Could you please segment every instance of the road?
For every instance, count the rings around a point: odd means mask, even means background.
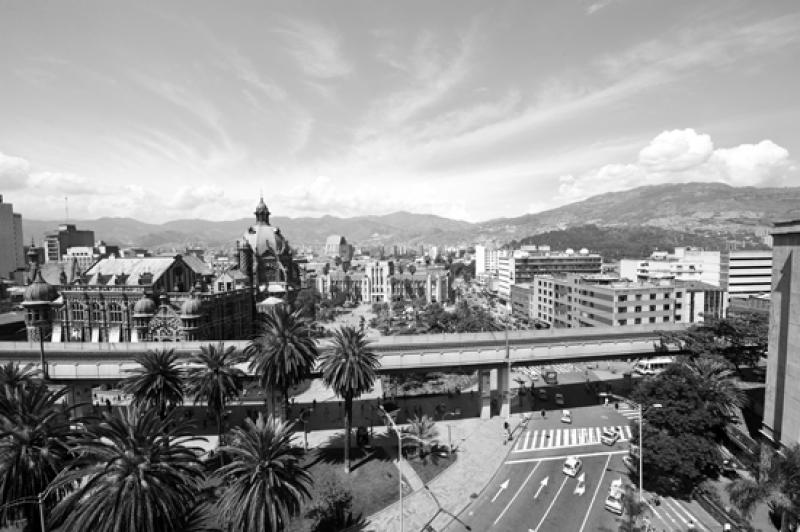
[[[627,515],[620,517],[605,509],[604,504],[612,481],[619,479],[626,485],[630,485],[629,472],[622,459],[627,454],[630,435],[629,419],[635,416],[633,412],[620,412],[611,407],[596,406],[573,410],[573,425],[561,424],[557,416],[541,417],[535,414],[524,428],[518,430],[505,462],[490,483],[457,518],[447,530],[451,532],[473,531],[558,532],[617,531]],[[694,503],[662,498],[661,504],[645,511],[656,531],[684,531],[693,521],[697,530],[718,531],[722,528]],[[611,447],[600,443],[599,436],[603,427],[622,427],[622,438]],[[567,456],[577,456],[583,462],[578,478],[568,477],[561,471]]]

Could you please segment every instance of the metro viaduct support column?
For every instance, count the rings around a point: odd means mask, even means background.
[[[478,369],[478,386],[479,390],[478,399],[480,403],[480,415],[481,419],[491,419],[491,369]]]

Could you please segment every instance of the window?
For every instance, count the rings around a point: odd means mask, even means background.
[[[651,312],[656,311],[656,305],[651,305],[650,304],[649,309]]]
[[[649,320],[650,323],[654,323],[656,322],[656,318],[654,317],[650,317]]]
[[[650,295],[650,299],[652,300],[656,299],[656,295],[655,293],[651,293]]]
[[[636,294],[635,298],[638,302],[639,301],[642,299],[642,294]]]
[[[101,305],[96,302],[91,304],[91,321],[96,322],[103,322],[103,311]]]
[[[636,306],[635,308],[635,312],[640,312],[642,311],[642,307],[640,306]]]
[[[676,298],[682,298],[682,292],[677,292],[676,294]]]
[[[619,320],[618,320],[617,324],[620,325],[625,325],[627,324],[627,320],[623,319]]]
[[[73,302],[70,306],[70,312],[72,321],[82,321],[86,319],[85,309],[84,305],[78,302]]]
[[[668,304],[664,304],[663,306],[663,310],[670,310],[670,305]]]
[[[108,308],[109,310],[109,322],[121,323],[123,320],[123,312],[122,308],[119,304],[115,303],[111,303]]]
[[[669,322],[669,318],[668,316],[664,316],[663,318],[663,322]]]
[[[624,302],[627,301],[627,296],[625,295],[621,295],[618,297],[618,301],[620,302]]]
[[[676,303],[675,305],[675,309],[678,310],[682,308],[682,303]]]
[[[634,323],[635,324],[641,324],[641,318],[635,318]]]
[[[618,307],[617,310],[618,313],[625,313],[627,311],[627,307]]]

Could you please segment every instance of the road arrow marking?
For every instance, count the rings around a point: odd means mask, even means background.
[[[491,501],[493,503],[497,499],[501,492],[508,488],[510,478],[506,480],[506,481],[501,484],[498,491]]]
[[[533,497],[534,500],[537,499],[542,489],[548,485],[549,480],[549,476],[543,479],[540,483],[540,485],[537,490]]]
[[[534,530],[534,532],[538,532],[541,526],[547,517],[552,508],[557,500],[559,495],[566,483],[569,477],[565,476],[564,475],[564,479],[549,506]]]
[[[580,496],[584,494],[586,489],[584,483],[579,483],[576,487],[574,491],[574,494],[576,494]]]
[[[520,486],[517,491],[505,507],[500,513],[496,519],[493,524],[496,525],[504,515],[522,491],[530,479],[539,467],[540,463],[539,461],[533,468],[526,478]]]

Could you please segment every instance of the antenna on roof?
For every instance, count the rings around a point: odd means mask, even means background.
[[[66,196],[64,197],[65,203],[65,222],[69,222],[68,202],[68,197]]]

